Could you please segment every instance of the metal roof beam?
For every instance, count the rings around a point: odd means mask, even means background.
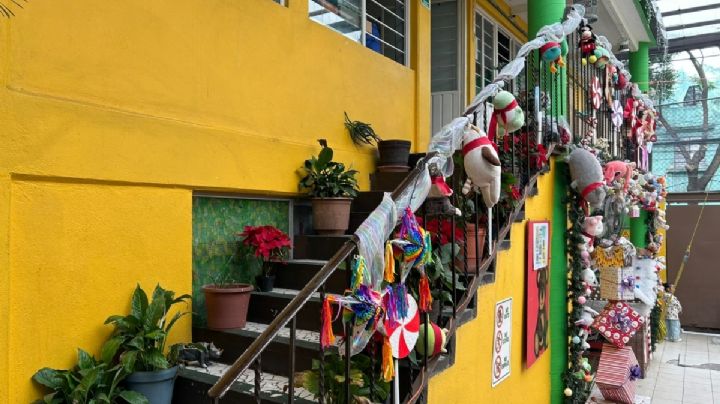
[[[678,25],[668,26],[665,27],[665,31],[671,31],[689,28],[699,27],[707,25],[717,24],[720,23],[720,19],[716,19],[714,20],[710,20],[697,22],[689,24],[682,24]]]
[[[720,8],[720,3],[714,3],[712,4],[699,6],[680,9],[675,10],[662,13],[662,17],[666,17],[683,14],[707,10],[716,8]]]

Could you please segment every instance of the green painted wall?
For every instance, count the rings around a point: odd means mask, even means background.
[[[567,207],[566,202],[568,185],[567,181],[569,177],[567,164],[556,160],[550,175],[554,176],[551,248],[550,299],[550,341],[551,363],[550,367],[551,375],[551,403],[556,404],[562,403],[564,398],[563,391],[565,387],[563,380],[563,374],[567,368],[568,356],[567,313],[567,299],[568,265],[566,248],[567,228]]]
[[[245,256],[239,246],[237,234],[247,225],[273,225],[286,232],[289,232],[290,208],[289,201],[226,198],[222,197],[204,197],[194,196],[192,209],[193,213],[192,224],[193,229],[192,261],[193,275],[192,279],[193,291],[193,326],[202,326],[206,325],[205,300],[201,289],[203,285],[212,283],[221,268],[227,265],[232,268],[239,281],[247,283],[254,283],[254,279],[260,270],[260,263],[252,257]]]

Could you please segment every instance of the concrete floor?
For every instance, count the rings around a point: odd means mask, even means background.
[[[670,342],[666,341],[658,346],[653,360],[649,366],[647,377],[639,381],[637,389],[637,395],[651,397],[651,404],[720,404],[720,336],[684,332],[682,336],[682,342]]]
[[[666,341],[658,345],[648,369],[646,378],[638,381],[635,404],[720,404],[720,335],[714,335],[690,333],[685,332],[682,336],[683,341],[675,343]],[[597,387],[588,403],[613,404],[603,399]]]

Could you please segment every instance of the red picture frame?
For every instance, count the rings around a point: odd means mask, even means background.
[[[551,257],[551,227],[549,221],[545,220],[527,222],[527,228],[526,303],[526,368],[530,368],[545,351],[549,345],[549,280]]]

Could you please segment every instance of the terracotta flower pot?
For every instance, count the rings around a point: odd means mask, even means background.
[[[476,230],[474,223],[467,223],[467,229],[466,241],[467,243],[467,254],[466,259],[468,271],[470,273],[477,273],[478,269],[478,252],[479,250],[480,263],[482,263],[486,234],[486,230],[483,226]]]
[[[247,313],[250,299],[250,295],[253,290],[253,286],[248,284],[232,284],[228,285],[206,285],[202,287],[205,296],[206,304],[208,328],[217,330],[239,328],[243,328],[246,323]]]
[[[312,198],[313,223],[313,227],[318,234],[325,235],[341,235],[345,233],[349,226],[350,212],[352,198]]]

